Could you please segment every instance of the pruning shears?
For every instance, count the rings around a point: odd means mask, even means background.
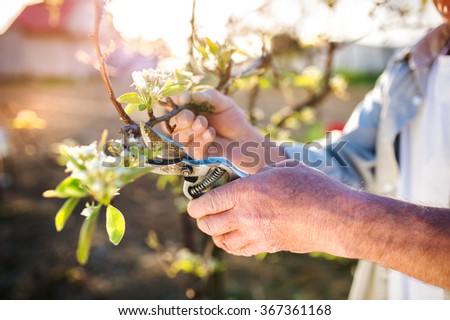
[[[248,173],[238,168],[230,161],[223,157],[210,157],[199,160],[194,159],[183,145],[174,141],[158,132],[141,121],[140,126],[141,134],[145,144],[151,150],[160,150],[159,154],[155,157],[147,160],[145,165],[152,167],[154,173],[165,175],[179,175],[184,177],[183,193],[189,199],[197,198],[218,185],[240,178],[249,176]]]

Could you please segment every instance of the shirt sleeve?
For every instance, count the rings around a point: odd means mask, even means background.
[[[288,158],[300,160],[309,166],[313,167],[322,171],[332,178],[354,187],[371,190],[373,186],[373,179],[375,164],[375,145],[382,103],[382,94],[384,83],[388,81],[389,71],[385,71],[378,80],[373,90],[369,92],[353,112],[342,132],[334,132],[328,133],[324,139],[305,144],[295,143],[294,144],[286,143],[282,144],[281,147]]]

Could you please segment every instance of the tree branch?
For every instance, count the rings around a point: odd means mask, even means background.
[[[109,76],[108,75],[106,67],[106,55],[102,53],[100,46],[99,33],[101,21],[104,9],[104,0],[96,0],[95,5],[95,25],[93,37],[95,48],[99,63],[99,67],[102,78],[106,86],[106,88],[109,94],[109,98],[116,110],[120,118],[126,125],[130,126],[136,123],[132,120],[126,113],[119,102],[117,100],[114,93]]]
[[[171,111],[164,114],[158,117],[153,116],[145,123],[151,127],[153,127],[157,124],[161,123],[165,123],[169,132],[172,133],[175,128],[174,126],[171,126],[169,122],[171,118],[180,112],[184,110],[190,110],[199,109],[199,105],[190,104],[183,106],[179,106],[175,104],[175,107]],[[123,126],[120,132],[123,134],[127,133],[132,134],[138,137],[141,135],[140,128],[138,124],[133,121],[131,124]],[[160,102],[161,106],[174,106],[168,103],[167,104]]]
[[[216,90],[217,90],[227,95],[228,93],[229,88],[230,84],[229,82],[232,77],[231,72],[233,64],[233,60],[230,59],[226,68],[223,72],[219,70],[219,82],[217,86],[216,85]]]
[[[324,72],[323,83],[319,91],[313,94],[293,107],[290,112],[281,119],[276,125],[278,127],[283,127],[288,118],[295,112],[301,111],[303,109],[309,106],[315,106],[327,96],[331,89],[330,85],[330,81],[332,74],[332,66],[334,54],[337,47],[337,43],[330,41],[328,44],[326,51],[326,58],[324,66]]]
[[[196,36],[196,28],[195,23],[196,23],[195,19],[196,5],[196,0],[192,0],[192,8],[190,24],[191,26],[191,33],[189,39],[189,53],[190,57],[194,58],[194,47]]]
[[[251,124],[256,126],[257,119],[255,115],[255,112],[256,102],[260,92],[260,87],[258,83],[256,83],[249,92],[247,108],[247,115]]]

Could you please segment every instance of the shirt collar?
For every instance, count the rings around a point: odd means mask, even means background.
[[[433,30],[429,33],[420,41],[412,48],[411,53],[410,64],[413,69],[430,68],[436,58],[442,51],[448,42],[450,38],[450,24],[443,24]]]
[[[429,72],[435,60],[443,51],[450,39],[450,24],[442,24],[430,32],[411,49],[408,56],[408,62],[411,69],[414,72],[423,93],[425,93]]]

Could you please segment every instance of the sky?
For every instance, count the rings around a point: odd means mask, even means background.
[[[223,41],[227,33],[227,22],[230,16],[235,16],[238,20],[259,28],[273,31],[283,26],[296,31],[301,37],[304,42],[315,42],[318,34],[324,34],[338,41],[352,41],[360,39],[362,43],[374,45],[404,46],[414,41],[424,33],[424,29],[413,30],[409,28],[405,30],[391,27],[388,32],[375,32],[377,25],[392,19],[389,15],[381,13],[377,16],[377,20],[369,19],[367,13],[373,0],[340,0],[340,4],[336,9],[335,13],[331,14],[323,1],[303,0],[272,0],[269,7],[270,15],[258,15],[254,12],[265,2],[261,0],[197,0],[196,19],[199,36],[206,35],[215,41]],[[183,54],[187,51],[187,40],[191,29],[190,24],[192,0],[112,0],[108,8],[113,15],[115,27],[127,38],[140,38],[148,40],[165,39],[174,55]],[[440,21],[431,4],[425,16],[429,26],[437,25]],[[409,4],[421,2],[404,0]]]
[[[414,42],[424,33],[424,29],[411,30],[410,28],[404,30],[390,26],[388,32],[377,32],[377,24],[391,22],[392,17],[382,12],[378,15],[376,20],[368,17],[367,13],[373,0],[341,0],[334,13],[330,13],[323,0],[271,0],[266,13],[262,15],[254,13],[266,1],[262,0],[197,0],[196,15],[196,21],[199,36],[207,36],[216,41],[223,41],[229,31],[227,21],[231,15],[246,25],[272,32],[286,28],[297,33],[305,43],[313,43],[317,40],[317,36],[321,34],[338,41],[351,41],[360,40],[363,44],[374,45],[404,46]],[[111,0],[107,9],[112,13],[115,26],[124,37],[131,39],[155,40],[162,39],[168,44],[174,56],[184,56],[188,49],[187,40],[191,31],[190,23],[192,4],[192,0]],[[19,13],[26,3],[42,2],[42,0],[0,0],[0,35],[5,30]],[[242,37],[241,44],[246,51],[259,50],[260,46],[258,37]],[[440,20],[431,4],[424,17],[429,26],[437,25]],[[402,2],[410,4],[419,4],[421,0],[389,0],[393,2]]]

